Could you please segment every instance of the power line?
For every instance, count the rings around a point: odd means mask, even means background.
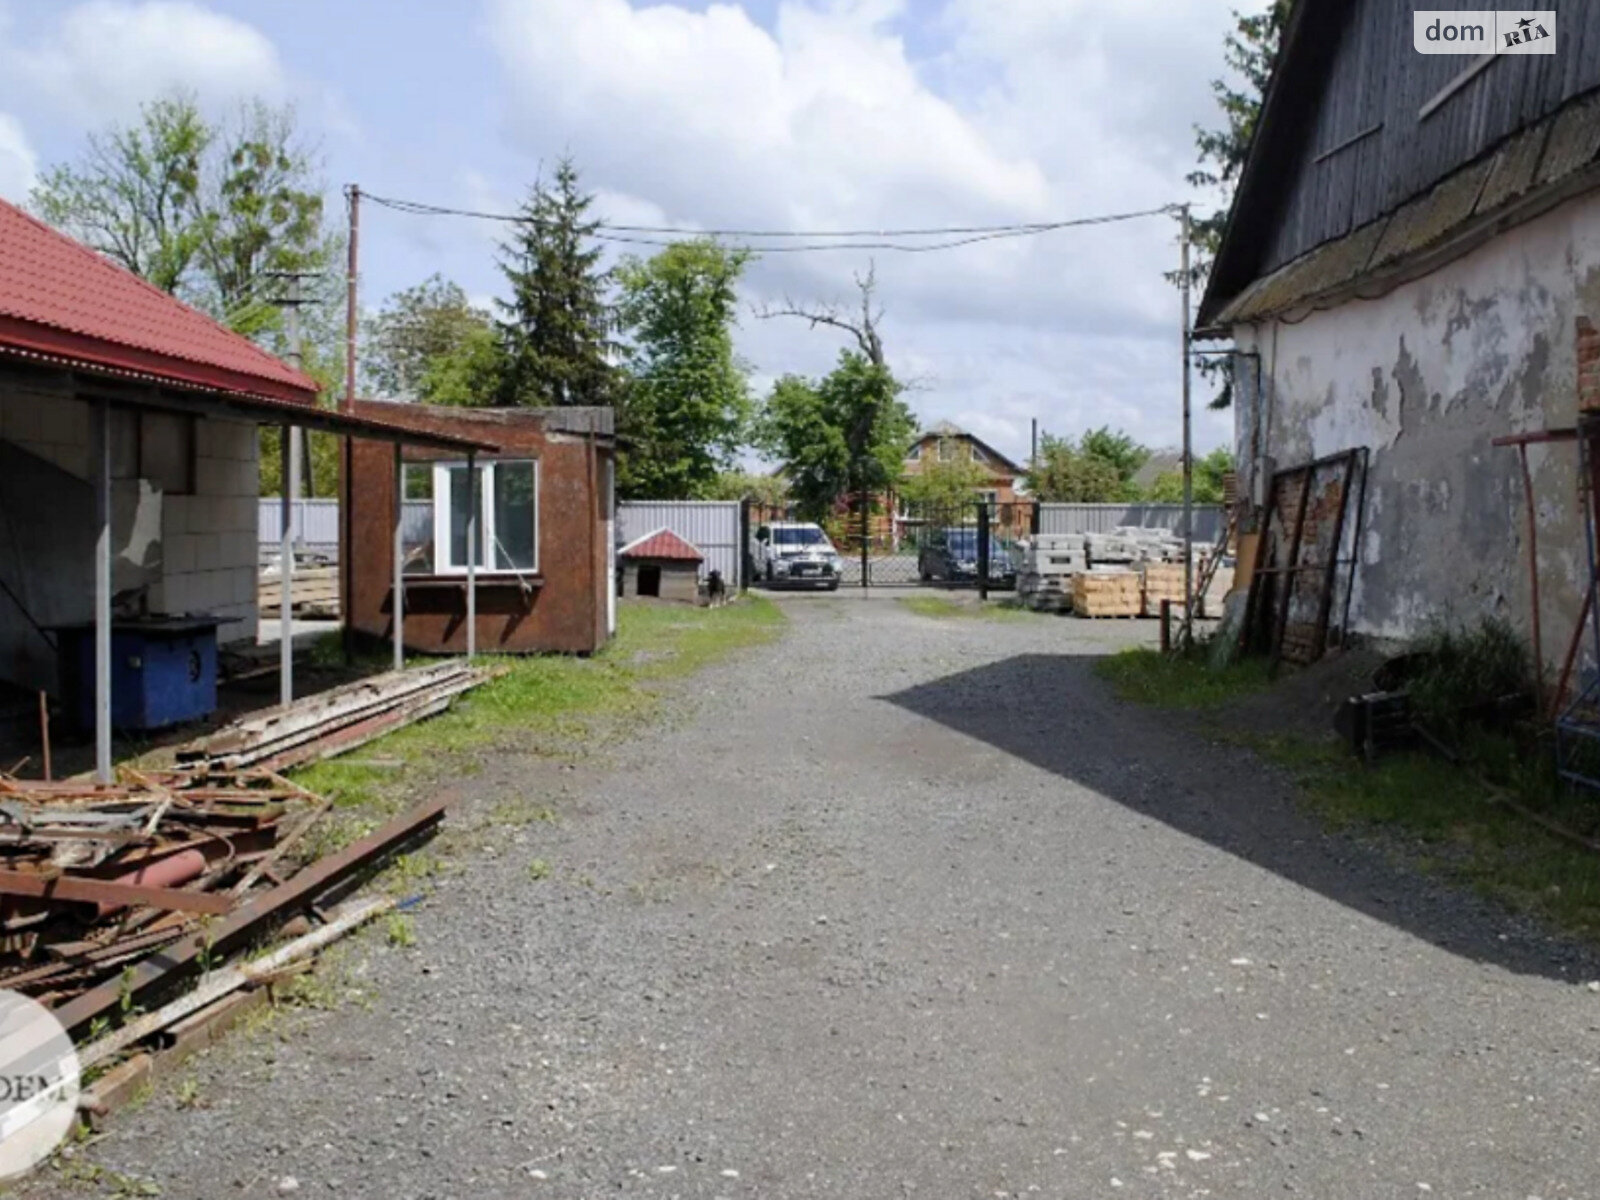
[[[1055,221],[998,225],[866,230],[791,231],[738,229],[695,229],[678,226],[655,226],[599,222],[593,235],[597,240],[659,248],[671,244],[662,238],[702,237],[759,239],[765,241],[812,239],[849,239],[748,247],[764,254],[848,250],[878,250],[911,253],[922,253],[953,249],[982,242],[1032,236],[1063,229],[1115,223],[1174,212],[1172,204],[1155,208]],[[520,214],[451,207],[363,193],[372,202],[409,215],[448,216],[516,224],[530,223],[530,218]],[[913,244],[881,239],[935,237],[949,239],[940,242]]]

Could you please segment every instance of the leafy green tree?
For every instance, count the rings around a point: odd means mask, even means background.
[[[1041,437],[1039,451],[1027,474],[1028,487],[1034,498],[1046,502],[1103,503],[1124,499],[1124,482],[1114,461],[1082,450],[1071,438],[1047,435]]]
[[[43,220],[65,231],[167,292],[177,292],[187,282],[203,236],[198,217],[202,162],[215,136],[191,98],[177,95],[143,105],[138,124],[88,135],[88,151],[77,165],[59,164],[46,171],[32,192],[30,204]]]
[[[389,296],[378,313],[365,322],[363,367],[369,387],[379,395],[436,403],[488,405],[494,402],[498,385],[499,345],[491,315],[471,305],[463,288],[436,273],[421,283]]]
[[[737,283],[751,255],[706,238],[672,244],[647,260],[629,257],[614,272],[620,288],[619,323],[627,335],[625,358],[628,382],[621,429],[630,443],[621,460],[619,491],[628,497],[704,499],[743,442],[753,409],[745,368],[734,352],[733,329],[737,319]]]
[[[612,402],[616,374],[611,362],[613,320],[605,276],[599,269],[600,250],[593,242],[599,223],[586,215],[594,197],[580,191],[578,170],[569,157],[558,164],[553,185],[537,183],[520,211],[522,217],[511,240],[501,246],[500,266],[510,286],[512,300],[500,303],[503,319],[500,324],[506,361],[502,384],[502,403],[534,406],[601,405]]]
[[[320,271],[335,257],[339,242],[323,231],[323,187],[311,155],[298,144],[293,108],[275,109],[256,101],[220,123],[207,118],[190,95],[179,93],[142,106],[138,123],[90,135],[84,159],[48,170],[30,200],[41,217],[164,289],[195,305],[251,337],[281,329],[281,312],[271,304],[281,286],[267,271]]]
[[[781,475],[776,475],[738,471],[726,471],[719,474],[704,498],[711,500],[741,500],[748,498],[759,505],[767,507],[780,507],[789,501],[788,481]]]
[[[282,314],[272,302],[282,286],[272,272],[320,273],[334,263],[342,240],[324,231],[323,183],[310,152],[298,142],[293,108],[275,109],[255,100],[218,126],[212,144],[216,152],[202,176],[199,263],[203,271],[204,304],[237,331],[250,335],[279,328]]]
[[[1193,502],[1199,504],[1220,504],[1224,498],[1224,475],[1233,469],[1232,454],[1225,448],[1219,448],[1195,461],[1191,484]],[[1163,472],[1150,485],[1146,498],[1157,503],[1181,503],[1183,496],[1181,470]]]
[[[899,496],[910,503],[938,508],[952,508],[975,501],[975,492],[992,482],[993,475],[973,460],[970,445],[957,438],[941,442],[938,451],[931,455],[926,454],[918,470],[905,475],[897,487]]]
[[[1190,185],[1210,195],[1221,193],[1222,201],[1213,211],[1191,217],[1190,239],[1194,252],[1191,261],[1191,283],[1197,288],[1203,287],[1225,231],[1233,193],[1246,159],[1294,0],[1274,0],[1263,12],[1247,14],[1232,11],[1234,25],[1224,41],[1224,60],[1232,76],[1214,79],[1211,86],[1221,117],[1220,128],[1195,127],[1198,167],[1186,177]],[[1220,384],[1212,408],[1228,408],[1232,398],[1232,365],[1229,357],[1201,357],[1196,364],[1204,378]],[[1169,276],[1175,283],[1180,281],[1180,272]]]
[[[1133,478],[1150,458],[1151,451],[1121,430],[1113,431],[1108,426],[1088,431],[1079,439],[1078,449],[1081,454],[1100,459],[1111,464],[1115,470],[1120,485],[1126,496],[1113,498],[1133,498]]]
[[[887,367],[856,351],[843,351],[835,369],[818,383],[793,375],[780,379],[768,398],[756,426],[758,444],[784,465],[792,498],[800,512],[818,521],[830,514],[841,499],[884,491],[898,482],[906,450],[918,428],[913,413],[900,398],[902,388]]]

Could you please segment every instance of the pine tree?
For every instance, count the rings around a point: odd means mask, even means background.
[[[604,273],[597,269],[601,251],[592,244],[599,222],[586,217],[593,197],[580,192],[578,170],[566,157],[558,164],[553,185],[536,184],[520,211],[522,217],[510,242],[502,244],[500,265],[511,287],[512,300],[499,303],[504,319],[499,323],[506,359],[501,403],[535,406],[600,405],[611,403],[615,371],[609,360],[613,321]]]

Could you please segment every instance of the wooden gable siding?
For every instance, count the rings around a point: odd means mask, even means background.
[[[1574,97],[1600,87],[1600,3],[1572,5],[1558,11],[1555,55],[1499,56],[1425,119],[1418,119],[1422,106],[1478,60],[1469,55],[1421,55],[1413,47],[1412,5],[1395,0],[1360,0],[1350,5],[1330,44],[1319,48],[1326,57],[1322,82],[1302,81],[1320,92],[1291,129],[1262,130],[1275,144],[1275,163],[1252,184],[1276,191],[1275,213],[1249,277],[1264,275],[1321,244],[1340,237],[1390,211]],[[1287,69],[1314,73],[1318,46],[1301,46]],[[1382,130],[1350,142],[1382,121]]]

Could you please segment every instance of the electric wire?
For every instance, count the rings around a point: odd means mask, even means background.
[[[694,237],[742,239],[784,243],[791,240],[801,244],[746,245],[763,254],[874,250],[907,253],[924,253],[954,249],[984,242],[1035,236],[1057,230],[1111,224],[1175,212],[1177,206],[1170,205],[1056,221],[980,226],[953,226],[921,228],[797,231],[744,229],[695,229],[677,226],[597,222],[592,237],[600,241],[660,248],[671,244],[671,239]],[[362,192],[362,197],[380,206],[409,215],[454,217],[517,224],[532,223],[532,218],[521,214],[453,207]],[[940,238],[945,240],[915,244],[895,239]]]

